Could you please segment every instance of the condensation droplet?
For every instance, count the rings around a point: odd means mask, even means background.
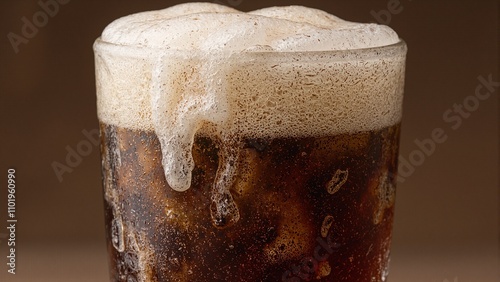
[[[331,273],[331,267],[327,259],[326,261],[319,262],[318,269],[316,279],[319,280],[330,275]]]
[[[112,244],[117,251],[122,252],[124,251],[125,247],[124,241],[123,226],[121,216],[115,216],[113,220],[112,219],[111,230],[111,238]]]
[[[388,177],[386,172],[386,174],[382,177],[381,181],[380,186],[381,184],[380,192],[379,196],[381,200],[385,205],[386,207],[390,207],[394,204],[396,191],[395,186],[392,182],[392,180]]]
[[[334,220],[333,216],[329,215],[327,215],[324,219],[321,228],[321,236],[324,238],[326,238],[334,221]]]
[[[395,199],[395,185],[394,185],[391,177],[389,177],[389,172],[384,172],[381,177],[380,176],[376,192],[376,196],[378,197],[378,208],[374,215],[373,223],[376,225],[380,223],[383,219],[385,213],[385,209],[392,207],[394,203]]]
[[[326,188],[329,194],[334,194],[339,191],[341,187],[345,184],[348,178],[348,169],[344,170],[338,169],[337,170],[331,180],[327,183]]]

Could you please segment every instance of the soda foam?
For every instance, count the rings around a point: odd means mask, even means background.
[[[126,46],[139,46],[164,49],[208,51],[213,50],[241,51],[257,46],[269,46],[270,50],[281,51],[321,51],[355,49],[383,46],[397,43],[399,39],[396,33],[389,27],[375,24],[365,24],[348,22],[320,10],[298,6],[280,7],[273,7],[245,13],[221,5],[206,3],[188,3],[157,11],[145,12],[121,18],[110,24],[104,31],[102,35],[103,41]]]

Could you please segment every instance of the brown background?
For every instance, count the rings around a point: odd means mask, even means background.
[[[498,94],[498,90],[454,130],[441,118],[444,112],[474,93],[480,75],[486,77],[492,73],[498,82],[498,3],[494,1],[434,1],[418,0],[256,1],[244,0],[236,8],[246,11],[267,6],[298,4],[319,8],[351,21],[376,22],[371,12],[386,9],[389,2],[400,2],[400,7],[389,23],[409,45],[404,121],[400,153],[406,160],[417,147],[413,140],[429,138],[434,128],[442,128],[448,137],[404,183],[399,184],[390,281],[498,281]],[[22,17],[31,18],[40,8],[36,1],[2,0],[0,4],[0,111],[1,115],[0,178],[0,281],[107,281],[107,271],[104,235],[99,153],[96,146],[71,173],[63,174],[63,181],[59,182],[51,166],[54,161],[65,163],[66,145],[74,149],[84,138],[82,130],[97,129],[92,44],[106,25],[114,19],[131,13],[170,6],[182,1],[91,1],[73,0],[61,6],[59,12],[15,53],[7,37],[9,31],[21,35]],[[10,166],[17,169],[17,213],[18,275],[6,275],[6,242],[1,235],[6,233],[6,171]],[[240,1],[220,0],[230,6]]]

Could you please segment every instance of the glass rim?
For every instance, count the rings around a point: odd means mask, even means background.
[[[270,56],[275,57],[293,57],[297,56],[314,58],[315,57],[325,57],[336,58],[340,60],[345,59],[363,59],[376,58],[393,57],[399,55],[405,55],[407,51],[407,46],[405,41],[400,38],[398,42],[392,44],[373,47],[353,49],[332,50],[318,51],[233,51],[225,50],[213,52],[207,51],[174,49],[153,47],[130,45],[122,45],[103,41],[100,37],[95,40],[93,47],[95,55],[100,51],[108,51],[115,55],[122,55],[125,57],[146,57],[154,58],[156,54],[165,54],[182,56],[187,55],[190,57],[196,57],[197,53],[205,55],[208,53],[225,55],[235,55],[247,57],[264,57],[269,58]]]

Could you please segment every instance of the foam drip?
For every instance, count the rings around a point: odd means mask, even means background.
[[[229,58],[208,54],[206,56],[200,57],[180,56],[165,54],[158,60],[153,72],[151,104],[153,125],[161,144],[163,155],[162,161],[167,181],[172,188],[178,191],[186,191],[191,185],[191,174],[194,167],[194,163],[191,152],[194,141],[195,135],[204,123],[208,122],[222,127],[227,119],[227,101],[225,85],[218,76],[219,73],[224,73],[225,63]]]

